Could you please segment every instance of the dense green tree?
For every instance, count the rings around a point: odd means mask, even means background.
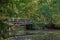
[[[8,0],[9,1],[8,4],[4,4],[5,6],[0,6],[1,7],[1,10],[2,11],[1,14],[2,16],[4,15],[8,17],[21,17],[21,18],[25,18],[25,17],[32,19],[35,17],[35,20],[36,20],[35,22],[43,18],[43,17],[41,18],[41,15],[43,15],[46,20],[46,18],[48,19],[53,16],[54,14],[57,14],[59,12],[59,0],[25,0],[25,1],[24,0],[13,0],[12,2],[11,0]],[[36,17],[38,20],[36,20]],[[5,2],[4,2],[5,3]],[[6,3],[7,3],[7,2]],[[2,3],[1,3],[2,4]],[[5,13],[5,14],[4,14]],[[48,17],[48,18],[47,17]],[[44,20],[44,19],[43,19]]]

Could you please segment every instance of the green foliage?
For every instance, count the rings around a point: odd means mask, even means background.
[[[28,20],[30,20],[33,24],[33,22],[36,23],[36,22],[40,24],[41,22],[45,24],[45,23],[49,24],[47,23],[51,22],[51,18],[52,18],[52,22],[56,24],[60,24],[60,21],[56,21],[59,20],[60,20],[59,18],[60,16],[58,18],[58,15],[60,15],[60,11],[59,13],[60,9],[60,3],[59,5],[60,1],[58,0],[8,0],[8,4],[5,5],[4,3],[5,6],[1,5],[0,4],[0,8],[3,8],[3,10],[0,10],[0,15],[1,13],[0,17],[1,15],[7,17],[5,16],[10,17],[15,17],[19,18],[17,17],[24,18],[28,18]],[[4,11],[5,9],[5,13]],[[1,2],[1,1],[0,0],[0,2]],[[4,12],[1,12],[2,11]],[[55,14],[56,14],[56,15],[55,16]]]
[[[0,0],[0,3],[3,4],[8,2],[10,0]]]
[[[4,21],[2,21],[3,19],[5,19],[5,17],[8,17],[9,19],[13,17],[16,18],[20,17],[20,18],[27,18],[30,22],[32,22],[33,25],[34,27],[33,28],[40,29],[40,27],[44,27],[46,24],[50,23],[51,21],[58,26],[57,27],[60,27],[60,0],[0,0],[0,20],[2,18],[2,20],[0,21],[0,37],[3,37],[5,39],[5,38],[9,37],[9,32],[8,31],[10,26],[8,24],[4,23]],[[47,34],[45,35],[42,33],[42,36],[37,36],[37,37],[34,37],[34,40],[40,40],[41,39],[41,40],[46,40],[46,38],[45,38]],[[24,34],[24,32],[17,33],[17,34]],[[55,40],[57,39],[54,38]],[[57,38],[58,36],[56,36]],[[31,40],[33,40],[33,39],[31,39]],[[16,34],[16,31],[15,34]],[[57,33],[58,34],[58,33]],[[60,34],[59,35],[60,35]],[[32,38],[32,37],[31,37]],[[47,37],[48,38],[48,37]],[[36,39],[37,38],[37,39]],[[29,39],[30,40],[30,39]]]
[[[4,22],[0,20],[0,37],[4,38],[4,39],[9,37],[9,31],[8,33],[9,27],[9,25],[5,23],[2,23]]]

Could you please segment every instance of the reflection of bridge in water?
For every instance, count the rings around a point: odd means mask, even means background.
[[[50,30],[52,31],[32,31],[36,33],[37,34],[29,35],[16,35],[11,37],[11,40],[41,40],[39,39],[44,40],[42,39],[49,40],[60,40],[60,36],[59,38],[60,34],[60,31],[54,30]],[[57,34],[57,35],[56,36],[56,34]],[[59,35],[59,36],[58,37],[58,35]],[[57,37],[57,38],[56,39],[56,37]]]

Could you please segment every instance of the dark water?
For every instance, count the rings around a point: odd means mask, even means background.
[[[20,36],[20,35],[12,37],[11,36],[11,40],[60,40],[60,31],[54,30],[52,31],[41,31],[35,34],[31,35],[26,35]],[[36,32],[37,32],[37,31],[36,30]]]

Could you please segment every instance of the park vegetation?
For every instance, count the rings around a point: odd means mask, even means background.
[[[26,18],[31,22],[32,22],[34,26],[35,28],[35,26],[39,28],[40,27],[45,27],[45,25],[47,25],[51,23],[55,24],[57,26],[55,27],[60,27],[60,0],[0,0],[0,26],[1,24],[0,29],[0,34],[1,32],[1,31],[5,29],[8,30],[9,28],[8,29],[9,25],[7,24],[9,22],[7,22],[8,20],[8,19],[15,18]],[[5,21],[3,20],[7,19],[6,21],[7,23],[4,23]],[[4,34],[5,34],[5,33],[4,32]]]

